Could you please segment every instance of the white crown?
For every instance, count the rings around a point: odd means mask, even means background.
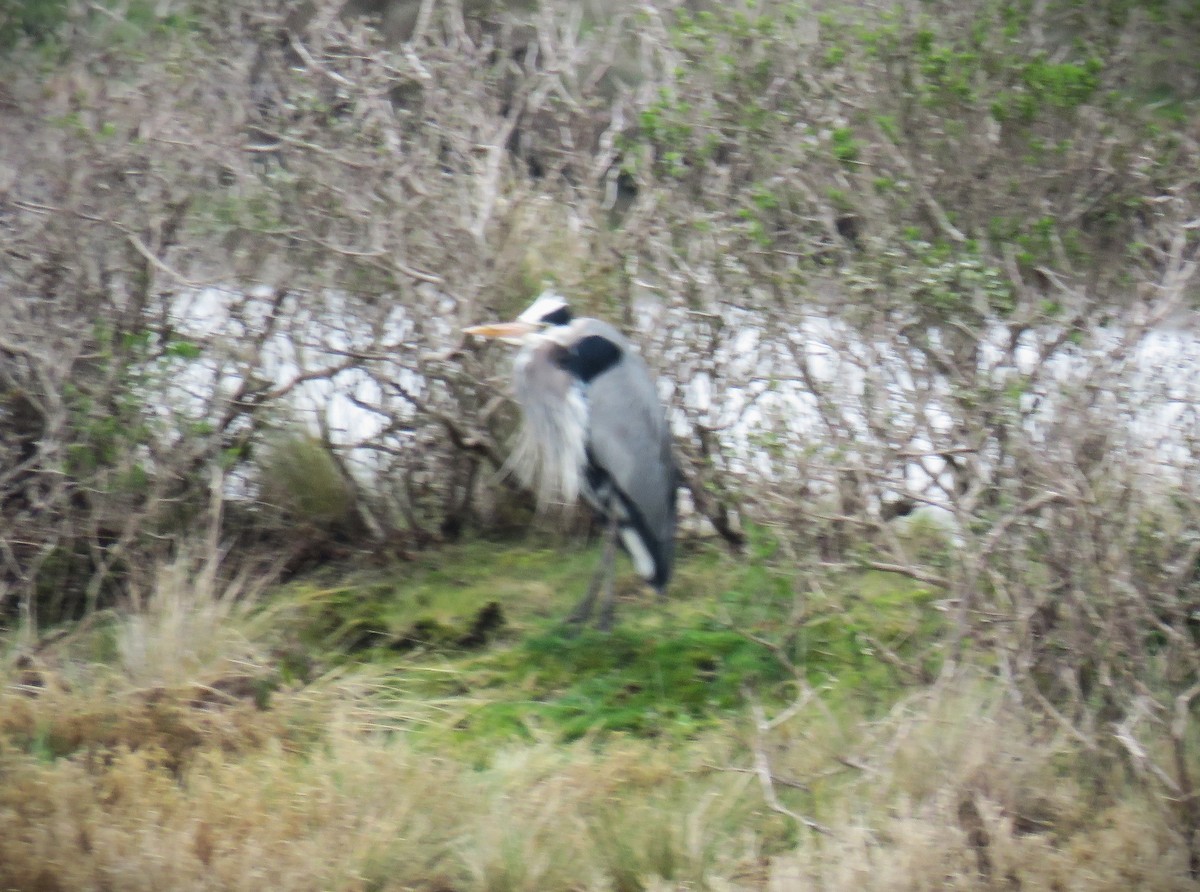
[[[563,296],[551,290],[547,290],[537,297],[527,310],[518,317],[519,321],[530,323],[540,323],[544,317],[560,309],[567,307],[568,303]]]

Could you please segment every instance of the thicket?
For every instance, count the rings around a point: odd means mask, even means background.
[[[907,574],[940,594],[953,621],[933,649],[943,678],[968,661],[1003,679],[1011,696],[1155,791],[1200,873],[1194,715],[1200,688],[1200,475],[1195,276],[1200,235],[1199,16],[1194,2],[977,2],[493,3],[29,3],[4,8],[0,140],[0,610],[28,633],[123,602],[148,584],[147,568],[204,535],[267,573],[352,554],[400,555],[468,530],[500,530],[529,515],[521,496],[494,481],[514,415],[505,399],[506,355],[462,343],[462,326],[514,311],[547,284],[630,329],[668,387],[692,516],[736,547],[762,526],[803,584],[763,595],[796,599],[796,623],[804,623],[806,595],[832,576],[862,568]]]

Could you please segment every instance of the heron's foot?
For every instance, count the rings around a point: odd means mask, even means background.
[[[564,633],[569,637],[576,637],[588,624],[588,618],[578,616],[574,612],[565,618],[562,624]]]

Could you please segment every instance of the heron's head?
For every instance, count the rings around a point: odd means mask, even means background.
[[[562,296],[548,291],[539,296],[515,321],[491,323],[464,329],[465,333],[481,337],[496,338],[517,345],[524,344],[531,336],[538,335],[555,328],[569,325],[573,318],[568,304]]]

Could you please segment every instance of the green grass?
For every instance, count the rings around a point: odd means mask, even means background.
[[[788,702],[801,682],[823,687],[831,702],[844,698],[885,710],[912,680],[874,653],[878,642],[922,667],[936,658],[929,646],[943,621],[930,592],[901,577],[876,572],[847,575],[834,592],[792,593],[763,562],[738,562],[712,548],[685,555],[669,601],[660,604],[624,566],[619,570],[618,626],[612,634],[569,628],[562,621],[594,570],[597,548],[528,547],[479,542],[446,549],[389,571],[351,577],[333,585],[310,582],[291,585],[267,606],[259,619],[272,630],[284,665],[306,663],[309,677],[324,667],[369,667],[375,698],[396,708],[398,723],[444,743],[485,751],[499,741],[550,738],[562,741],[609,733],[675,740],[691,739],[744,711],[749,694],[771,706]]]
[[[1016,706],[987,674],[972,673],[950,689],[920,678],[937,667],[943,615],[935,594],[901,577],[869,571],[824,576],[810,589],[764,546],[743,560],[706,547],[684,552],[669,602],[660,605],[623,567],[617,629],[572,634],[560,622],[592,572],[595,548],[474,542],[369,572],[333,570],[258,596],[221,589],[202,561],[165,567],[138,610],[81,626],[33,654],[1,639],[0,690],[0,888],[243,889],[320,890],[560,890],[990,888],[962,822],[963,802],[974,802],[988,833],[990,865],[1025,888],[1182,889],[1183,866],[1169,823],[1145,793]],[[758,760],[766,758],[780,806],[826,824],[825,837],[768,806],[759,783]],[[754,707],[776,717],[794,703],[792,717],[764,731],[754,725]],[[488,604],[499,605],[504,622],[471,636]],[[412,629],[441,630],[416,640]]]

